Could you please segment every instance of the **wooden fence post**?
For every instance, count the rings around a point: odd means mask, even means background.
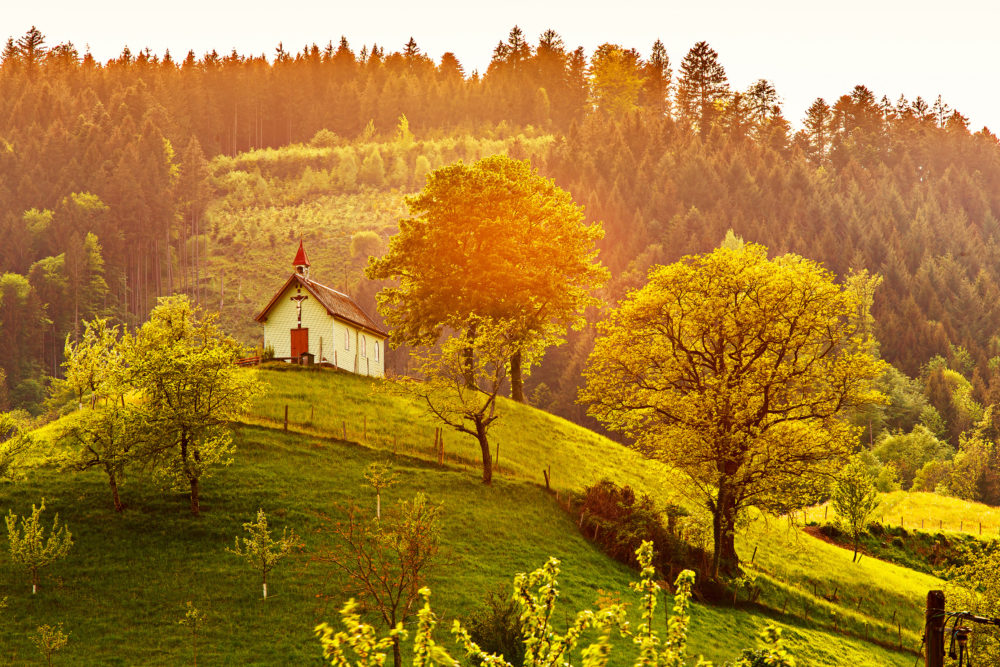
[[[363,436],[362,440],[363,442],[367,442],[367,415],[363,415]]]
[[[346,421],[345,419],[342,423],[343,439],[345,442],[347,439],[347,432]]]
[[[545,481],[547,491],[551,490],[550,484],[551,476],[551,465],[549,464],[547,469],[543,469],[543,474]]]
[[[284,407],[284,421],[283,430],[287,432],[288,430],[288,406],[287,403]]]
[[[940,590],[930,590],[927,596],[925,619],[925,630],[926,652],[925,667],[943,667],[945,654],[944,626],[945,620],[945,599],[944,592]]]
[[[310,404],[310,423],[312,423],[314,419],[314,405]]]

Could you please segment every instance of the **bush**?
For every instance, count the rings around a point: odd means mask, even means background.
[[[515,599],[502,586],[488,592],[484,597],[482,603],[464,623],[471,637],[484,652],[502,655],[514,667],[522,667],[524,659],[525,649],[522,637],[522,630],[520,618],[521,610]]]
[[[668,506],[666,510],[667,526],[663,524],[662,516],[648,495],[637,496],[628,485],[620,487],[610,480],[603,480],[586,489],[580,499],[577,513],[581,531],[600,546],[607,554],[619,561],[634,565],[636,551],[643,541],[652,541],[657,557],[657,566],[667,573],[671,565],[684,566],[694,563],[706,562],[705,553],[700,549],[688,545],[679,535],[678,522],[689,514],[678,506]]]
[[[311,146],[319,148],[328,148],[338,146],[341,140],[334,132],[324,128],[315,133],[309,143]]]

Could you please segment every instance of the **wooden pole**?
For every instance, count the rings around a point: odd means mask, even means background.
[[[945,618],[945,599],[944,592],[940,590],[930,590],[927,596],[925,619],[925,630],[926,652],[925,667],[943,667],[945,654],[944,626]],[[901,627],[899,631],[901,638]]]
[[[346,420],[344,420],[342,424],[343,430],[343,438],[342,438],[345,442],[347,439],[347,433]]]
[[[310,408],[310,423],[312,423],[314,418],[314,405],[311,405]]]
[[[363,415],[363,442],[367,442],[367,415]]]
[[[288,428],[288,406],[287,403],[284,407],[284,423],[283,430],[287,432]]]

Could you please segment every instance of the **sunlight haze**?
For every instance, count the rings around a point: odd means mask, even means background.
[[[438,2],[419,4],[408,2],[355,3],[290,1],[200,2],[189,0],[160,4],[125,1],[15,3],[5,0],[0,23],[3,36],[19,36],[34,24],[45,34],[50,45],[70,40],[83,52],[87,46],[100,62],[117,56],[125,45],[134,51],[147,47],[161,55],[167,48],[178,59],[192,49],[199,56],[210,50],[272,56],[279,41],[293,53],[314,42],[322,46],[344,34],[355,51],[374,42],[390,51],[399,50],[411,35],[435,62],[446,51],[454,52],[468,73],[486,71],[493,48],[517,24],[534,45],[543,29],[554,28],[570,49],[583,45],[589,55],[600,43],[615,42],[648,56],[653,41],[663,40],[675,72],[689,47],[704,39],[717,51],[734,88],[743,89],[759,78],[771,79],[782,99],[785,116],[798,128],[810,101],[821,96],[831,103],[859,83],[894,101],[902,94],[911,100],[919,95],[930,103],[938,96],[970,119],[970,128],[1000,127],[994,69],[1000,50],[994,31],[1000,11],[995,3],[965,1],[948,3],[946,10],[937,2],[867,2],[848,0],[839,3],[761,2],[672,3],[668,2],[529,2],[522,0],[500,3]]]

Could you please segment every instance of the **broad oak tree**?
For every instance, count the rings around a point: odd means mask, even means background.
[[[513,350],[510,367],[512,397],[523,402],[522,380],[525,350],[540,343],[544,347],[562,342],[568,327],[582,326],[584,309],[599,302],[592,293],[605,283],[609,273],[597,260],[596,242],[604,236],[600,223],[586,224],[583,210],[568,193],[537,173],[528,162],[496,154],[469,165],[459,162],[430,173],[423,191],[406,199],[411,217],[401,220],[399,233],[392,237],[385,256],[371,259],[366,272],[370,279],[399,281],[381,290],[377,304],[392,332],[393,345],[429,346],[437,342],[445,328],[465,332],[471,315],[517,323],[523,345]]]
[[[585,372],[586,384],[579,397],[605,426],[632,439],[636,449],[670,464],[689,477],[713,515],[713,577],[738,565],[733,535],[739,512],[751,506],[779,512],[802,506],[830,484],[827,475],[847,459],[857,441],[857,429],[843,416],[848,409],[884,399],[873,385],[887,365],[874,355],[875,343],[858,318],[858,293],[835,284],[833,275],[813,262],[791,254],[769,260],[765,247],[749,244],[683,258],[674,264],[652,268],[647,285],[629,294],[603,324]]]

